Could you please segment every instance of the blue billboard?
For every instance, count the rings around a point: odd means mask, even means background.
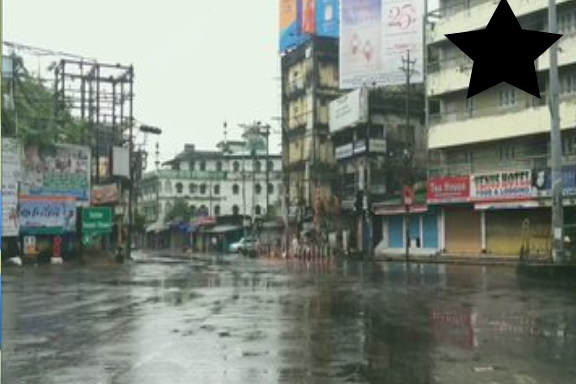
[[[328,37],[339,37],[339,0],[280,0],[280,38],[279,45],[280,53],[298,46],[309,40],[312,35]]]

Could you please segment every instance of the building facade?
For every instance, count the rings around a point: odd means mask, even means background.
[[[446,34],[482,28],[488,23],[498,3],[490,0],[471,2],[441,0],[438,20],[427,28],[428,70],[427,94],[430,107],[429,147],[431,155],[428,190],[428,206],[433,206],[440,211],[440,248],[449,254],[476,255],[483,253],[516,257],[522,252],[539,255],[549,255],[551,246],[550,151],[549,72],[549,53],[545,52],[534,62],[541,94],[540,100],[506,83],[502,83],[467,100],[466,95],[473,62],[446,38]],[[575,224],[573,211],[576,163],[576,0],[557,1],[558,32],[564,35],[559,41],[560,125],[562,135],[564,194],[566,224]],[[548,32],[548,2],[544,0],[509,0],[510,5],[523,29]]]
[[[244,141],[219,143],[218,149],[210,151],[196,149],[194,145],[186,145],[181,153],[164,164],[164,168],[145,174],[141,183],[139,203],[139,209],[146,219],[148,233],[171,232],[170,224],[165,217],[172,209],[177,199],[183,199],[189,207],[194,219],[203,218],[210,224],[218,224],[222,222],[244,225],[243,217],[251,220],[267,217],[272,218],[281,216],[281,200],[283,195],[281,155],[266,155],[265,150],[252,153],[244,149]],[[172,240],[162,240],[166,243],[172,243]]]
[[[329,124],[328,103],[340,95],[338,76],[338,39],[312,36],[307,42],[283,54],[281,61],[282,81],[283,160],[285,175],[285,183],[288,187],[286,197],[290,223],[311,222],[314,203],[317,194],[323,199],[331,197],[333,188],[337,181],[332,144],[329,135]]]

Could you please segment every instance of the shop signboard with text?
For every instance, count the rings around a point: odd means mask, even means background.
[[[552,192],[551,187],[552,183],[551,181],[552,177],[550,168],[546,168],[542,169],[535,169],[533,175],[533,186],[538,197],[552,197]],[[576,195],[576,166],[567,166],[562,168],[562,176],[563,196],[572,196]]]
[[[13,237],[18,236],[19,230],[19,222],[17,213],[18,199],[18,186],[21,175],[21,148],[20,144],[16,139],[2,138],[1,143],[2,144],[1,159],[2,166],[1,173],[1,206],[2,210],[1,237]]]
[[[38,235],[57,235],[68,232],[75,232],[76,228],[76,200],[67,198],[21,198],[19,214],[21,232],[25,234]]]
[[[534,197],[534,189],[532,186],[532,174],[531,170],[519,170],[517,171],[506,171],[494,173],[480,174],[475,174],[470,177],[470,196],[473,201],[492,201],[529,199]]]
[[[91,207],[82,209],[82,232],[83,236],[88,236],[90,237],[98,235],[111,233],[112,229],[112,209],[109,207],[103,207],[95,208]]]
[[[428,181],[427,190],[427,202],[430,204],[457,202],[465,202],[470,200],[470,176],[458,176],[456,177],[446,177],[434,178]]]

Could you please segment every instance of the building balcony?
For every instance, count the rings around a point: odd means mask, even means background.
[[[491,18],[498,4],[498,0],[494,0],[468,6],[464,3],[458,4],[457,6],[441,10],[442,16],[440,20],[435,24],[433,28],[429,28],[427,39],[428,45],[446,40],[446,34],[457,33],[480,29],[484,29]],[[548,6],[548,0],[507,0],[510,6],[517,18],[542,10],[546,10]],[[557,5],[567,2],[572,0],[556,0]]]
[[[226,180],[228,174],[227,172],[209,171],[201,171],[179,170],[170,170],[162,169],[164,170],[159,170],[152,173],[155,176],[160,179],[169,179],[192,180]]]
[[[546,133],[550,131],[550,115],[548,105],[543,105],[517,110],[502,114],[469,118],[463,116],[462,120],[450,121],[448,116],[437,117],[431,117],[430,121],[432,125],[429,130],[429,149],[433,150],[456,146],[506,139],[536,134]],[[560,102],[560,129],[567,129],[576,127],[576,102],[572,99],[566,99]]]
[[[460,56],[459,58],[438,62],[428,63],[428,81],[427,94],[432,97],[451,92],[466,90],[469,86],[473,63],[467,56]],[[558,65],[561,67],[569,64],[576,63],[576,34],[570,34],[562,37],[559,42]],[[549,70],[549,51],[545,51],[534,64],[537,71],[545,71]]]
[[[489,161],[470,163],[431,165],[429,168],[429,178],[440,177],[447,177],[466,176],[479,173],[488,173],[502,171],[527,170],[539,169],[543,168],[550,167],[550,159],[549,155],[534,156],[505,160],[501,160],[493,159]]]

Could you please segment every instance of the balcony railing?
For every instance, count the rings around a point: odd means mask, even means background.
[[[429,178],[438,177],[465,176],[477,173],[485,173],[503,171],[524,169],[529,170],[545,168],[550,166],[549,155],[538,155],[514,159],[481,161],[483,162],[461,163],[456,163],[436,165],[429,166]]]
[[[195,180],[225,180],[228,174],[227,172],[209,171],[201,171],[179,170],[159,170],[150,174],[155,175],[162,179],[172,179]]]

